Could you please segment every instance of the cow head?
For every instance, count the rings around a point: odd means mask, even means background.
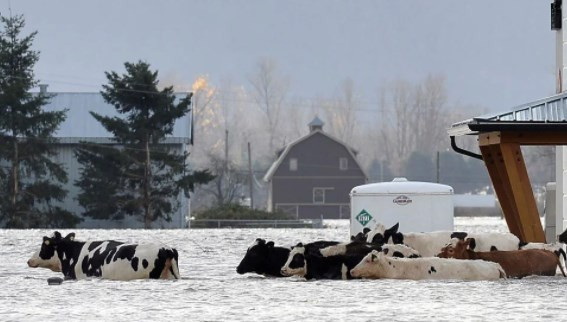
[[[391,228],[385,229],[385,226],[381,224],[377,225],[375,230],[369,233],[368,242],[376,244],[381,245],[388,243],[397,244],[403,244],[404,239],[402,233],[398,232],[399,227],[399,223],[394,224]]]
[[[285,276],[289,276],[296,275],[304,277],[307,273],[307,266],[305,258],[305,248],[302,243],[298,243],[296,246],[292,247],[288,258],[285,264],[281,270],[281,274]]]
[[[356,235],[355,236],[351,236],[351,241],[366,242],[368,233],[371,231],[368,227],[365,227],[362,232],[360,232]]]
[[[256,272],[261,274],[265,272],[265,267],[268,256],[269,249],[274,247],[274,241],[266,242],[264,239],[258,238],[248,249],[244,257],[236,269],[238,274],[244,274],[248,272]]]
[[[27,262],[28,266],[34,268],[40,267],[43,268],[47,268],[55,272],[61,272],[61,263],[59,259],[54,246],[57,241],[62,239],[60,232],[55,232],[52,238],[44,237],[42,245],[39,251],[34,252],[31,257]],[[70,233],[63,239],[68,240],[74,240],[75,236],[75,233]]]
[[[437,257],[444,258],[468,259],[472,259],[471,258],[470,254],[474,248],[476,243],[474,238],[468,238],[464,240],[453,238],[451,242],[447,245],[441,249],[441,253],[438,254]]]
[[[373,250],[373,251],[366,255],[350,272],[351,276],[359,278],[368,277],[372,275],[371,271],[376,269],[377,267],[381,265],[380,262],[381,259],[386,256],[383,252],[377,250]]]
[[[35,251],[27,262],[28,266],[32,268],[38,268],[36,267],[46,268],[51,270],[55,272],[61,272],[61,263],[56,253],[54,252],[51,258],[45,260],[40,257],[39,256],[39,251]]]
[[[385,243],[386,243],[384,236],[386,228],[385,227],[382,223],[378,223],[375,227],[374,229],[367,233],[367,242],[381,245]]]

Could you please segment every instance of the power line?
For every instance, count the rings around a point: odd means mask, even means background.
[[[336,103],[337,99],[311,98],[295,96],[291,99],[302,101],[300,102],[288,102],[288,105],[305,107],[309,108],[332,109],[340,109],[340,107],[332,103]],[[84,87],[100,89],[104,84],[98,85],[100,84],[85,83],[64,81],[60,81],[51,79],[44,79],[41,81],[70,85],[75,85]],[[242,103],[257,104],[255,100],[251,98],[244,98],[226,97],[218,99],[222,101]],[[157,95],[164,94],[159,92],[139,90],[129,89],[114,89],[120,91],[125,91],[137,93],[144,93]],[[372,106],[380,106],[379,102],[359,100],[355,100],[355,105]],[[213,90],[214,94],[240,94],[240,92],[229,90],[220,90],[217,88]],[[364,112],[378,112],[378,108],[373,108],[353,107],[352,110]],[[313,103],[322,100],[327,102],[330,104]],[[146,86],[149,84],[141,84],[131,83],[133,85]],[[14,76],[10,76],[8,77],[24,79],[24,77]],[[250,105],[244,105],[248,107]]]

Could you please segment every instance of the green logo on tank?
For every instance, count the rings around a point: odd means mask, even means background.
[[[363,226],[364,226],[369,222],[371,221],[373,217],[364,209],[354,218]]]

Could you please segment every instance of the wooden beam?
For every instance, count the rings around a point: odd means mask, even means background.
[[[527,242],[545,242],[545,235],[541,223],[534,196],[523,157],[520,145],[516,143],[501,143],[499,146],[502,152],[503,161],[504,167],[507,172],[511,188],[511,191],[514,196],[520,228],[522,231],[522,241]]]
[[[521,145],[567,145],[567,132],[556,132],[548,131],[534,132],[536,131],[511,132],[505,131],[507,132],[491,132],[494,133],[498,133],[501,137],[500,141],[503,143],[517,143]]]
[[[501,159],[501,153],[497,147],[499,145],[490,144],[491,140],[491,134],[479,134],[479,144],[481,153],[497,196],[510,232],[522,239],[522,231],[519,224],[517,207],[514,199],[514,195],[511,193],[510,182],[506,171],[501,170],[503,163],[503,159]]]
[[[524,242],[545,242],[545,236],[542,228],[533,193],[527,172],[519,143],[515,142],[506,142],[508,137],[504,133],[496,132],[492,132],[479,135],[479,144],[483,157],[506,219],[510,231],[517,236]]]

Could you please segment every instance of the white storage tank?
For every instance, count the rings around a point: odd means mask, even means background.
[[[454,223],[453,188],[447,185],[425,182],[415,182],[409,181],[405,178],[396,178],[391,182],[387,182],[368,184],[355,187],[350,191],[351,205],[350,232],[352,237],[366,228],[373,229],[377,223],[382,223],[388,228],[399,222],[400,226],[399,232],[425,232],[443,230],[453,230]]]

